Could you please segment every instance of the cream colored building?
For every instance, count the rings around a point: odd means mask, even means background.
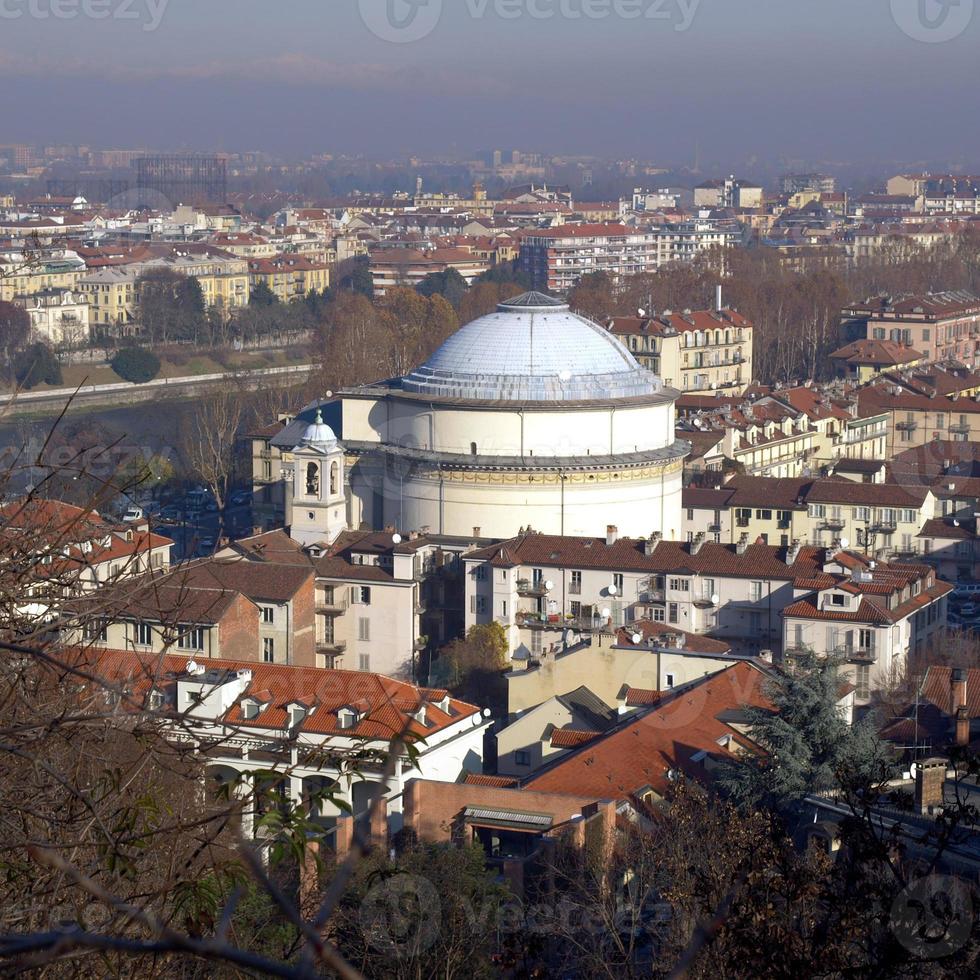
[[[465,326],[423,365],[400,380],[342,392],[343,446],[359,459],[350,469],[350,526],[430,528],[433,534],[510,537],[527,524],[552,533],[597,533],[614,521],[628,534],[679,534],[682,465],[689,447],[674,437],[674,404],[678,394],[640,366],[626,349],[603,328],[571,313],[562,303],[533,292],[501,305],[497,312]]]
[[[44,293],[37,293],[21,300],[31,320],[31,332],[33,337],[53,347],[77,347],[87,344],[89,337],[89,324],[90,308],[81,293],[68,290],[54,290]]]
[[[0,301],[13,302],[19,298],[30,297],[43,293],[66,290],[74,291],[86,271],[85,262],[73,251],[68,249],[44,250],[38,255],[17,251],[12,251],[0,254]]]
[[[722,308],[716,310],[676,313],[668,311],[658,317],[615,318],[610,324],[610,331],[620,338],[641,364],[664,379],[664,383],[683,392],[723,391],[728,394],[741,394],[753,379],[753,324],[734,310]]]

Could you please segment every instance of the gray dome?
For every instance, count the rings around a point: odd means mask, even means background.
[[[305,431],[301,441],[301,446],[307,447],[323,451],[329,451],[337,445],[337,438],[331,427],[324,422],[321,410],[318,410],[315,420]]]
[[[663,391],[663,385],[655,375],[641,367],[624,345],[600,325],[572,313],[566,303],[532,291],[501,304],[496,312],[463,326],[423,365],[402,379],[403,390],[428,396],[495,401],[593,401],[649,396]]]

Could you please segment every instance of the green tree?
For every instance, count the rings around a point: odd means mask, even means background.
[[[51,349],[43,343],[35,343],[21,351],[14,357],[14,375],[18,383],[26,390],[41,384],[58,385],[62,383],[61,366]]]
[[[253,307],[266,307],[273,306],[279,303],[279,299],[264,280],[261,280],[251,289],[250,294],[249,305]]]
[[[199,281],[194,277],[183,276],[168,268],[150,268],[138,279],[136,285],[137,311],[144,335],[154,343],[165,344],[181,341],[196,341],[206,333],[205,304]]]
[[[469,287],[466,281],[456,269],[451,268],[444,271],[429,274],[414,288],[423,296],[430,299],[437,295],[444,297],[458,311],[461,302]]]
[[[530,279],[518,268],[518,261],[499,263],[480,275],[474,283],[495,283],[514,287],[509,294],[511,297],[523,291],[528,291],[531,287]]]
[[[111,366],[114,372],[125,380],[137,384],[144,384],[156,378],[159,373],[161,366],[160,359],[151,351],[145,348],[137,347],[127,347],[119,350],[111,361]]]
[[[761,806],[779,811],[791,810],[809,795],[836,788],[855,790],[880,784],[890,773],[887,751],[876,735],[872,716],[850,726],[839,709],[841,679],[839,661],[803,653],[787,676],[771,683],[767,691],[773,710],[752,709],[750,737],[763,750],[761,754],[748,754],[719,768],[718,783],[739,804],[750,808]]]
[[[374,297],[373,279],[371,274],[369,256],[359,256],[345,264],[346,270],[342,272],[339,282],[342,289],[358,293],[369,299]]]

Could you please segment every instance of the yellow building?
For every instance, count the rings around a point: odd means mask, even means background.
[[[157,268],[166,268],[185,276],[196,278],[200,284],[205,304],[209,308],[214,307],[219,309],[230,310],[247,306],[250,295],[248,263],[246,259],[228,255],[178,253],[149,261],[142,265],[141,272]]]
[[[676,313],[667,310],[659,317],[623,317],[612,320],[608,328],[621,339],[641,364],[663,378],[665,383],[683,392],[703,392],[720,391],[741,394],[753,379],[753,323],[733,309],[720,308],[716,310]]]
[[[37,255],[16,252],[8,253],[0,257],[0,301],[11,302],[20,297],[30,297],[56,290],[77,290],[80,278],[87,272],[84,262],[77,254],[69,250],[55,250]]]
[[[79,280],[78,290],[86,299],[90,307],[89,322],[92,334],[107,333],[109,328],[116,328],[114,332],[124,335],[132,334],[135,319],[136,283],[140,273],[136,265],[120,266],[111,266],[89,272]]]
[[[312,291],[321,292],[330,286],[330,268],[326,262],[319,262],[302,255],[283,254],[273,258],[252,259],[248,263],[250,284],[253,289],[263,282],[281,303],[288,303],[296,299],[302,299]]]

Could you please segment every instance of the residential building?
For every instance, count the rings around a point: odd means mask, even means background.
[[[575,645],[558,642],[531,660],[515,663],[506,675],[509,719],[523,717],[530,709],[583,687],[604,703],[614,706],[624,701],[623,692],[629,689],[661,692],[680,687],[723,669],[743,658],[733,654],[728,643],[652,620],[639,620],[617,631],[595,632]]]
[[[735,545],[709,543],[703,531],[690,542],[663,541],[657,534],[648,540],[621,538],[611,527],[605,539],[561,537],[532,533],[463,555],[466,572],[466,626],[497,621],[506,629],[512,660],[538,660],[545,651],[561,651],[597,634],[611,634],[645,620],[722,641],[736,653],[757,655],[761,649],[779,650],[782,639],[782,610],[817,587],[823,579],[826,549],[790,544],[787,548],[751,542],[746,535]]]
[[[980,298],[967,291],[946,292],[898,297],[876,297],[862,304],[856,304],[842,311],[843,331],[852,338],[873,341],[886,341],[913,349],[929,362],[956,361],[971,369],[980,367]]]
[[[89,325],[90,307],[80,292],[68,290],[51,290],[33,294],[29,297],[20,297],[17,302],[26,309],[31,321],[31,334],[33,338],[54,347],[77,347],[86,345],[89,339]]]
[[[740,244],[743,236],[741,228],[728,222],[705,218],[697,218],[664,223],[657,228],[659,261],[660,265],[678,263],[690,263],[713,252],[719,252]],[[719,271],[724,270],[724,258],[719,256]]]
[[[317,262],[300,255],[284,254],[269,258],[250,258],[248,264],[250,284],[251,289],[263,282],[282,304],[305,298],[311,292],[321,293],[330,286],[330,268],[326,262]]]
[[[610,320],[609,328],[628,348],[642,365],[661,377],[666,385],[682,391],[718,391],[741,394],[753,378],[753,323],[737,312],[720,306],[716,310],[673,312],[668,310],[658,317],[623,317]]]
[[[748,735],[752,709],[769,709],[772,705],[765,688],[775,677],[765,665],[742,662],[653,701],[609,732],[578,746],[522,784],[524,789],[536,792],[595,794],[639,807],[665,799],[679,774],[703,784],[710,784],[713,772],[722,761],[731,761],[757,750]]]
[[[18,564],[36,582],[31,588],[32,596],[44,611],[60,609],[64,600],[81,595],[94,594],[106,586],[139,578],[150,572],[164,572],[170,567],[173,541],[151,532],[146,521],[124,524],[102,517],[98,512],[57,501],[28,496],[5,504],[0,510],[0,545],[8,565]]]
[[[761,208],[764,200],[763,187],[732,177],[722,180],[709,180],[694,188],[694,207],[749,209]]]
[[[660,264],[658,238],[655,233],[617,224],[568,224],[552,229],[528,231],[522,236],[518,268],[530,279],[533,289],[563,295],[568,293],[583,276],[603,272],[615,280],[625,277],[654,271]]]
[[[75,291],[79,286],[79,282],[86,272],[85,263],[74,250],[62,248],[43,249],[37,254],[16,250],[0,253],[0,301],[13,302],[56,291]]]
[[[89,319],[92,333],[97,336],[103,335],[129,336],[136,330],[136,287],[141,273],[136,266],[109,266],[89,272],[80,278],[78,285],[79,292],[87,299],[90,309]]]
[[[922,365],[927,359],[926,355],[902,343],[885,340],[870,339],[855,341],[833,352],[829,356],[839,377],[860,384],[864,384],[885,372]]]
[[[842,672],[855,686],[856,702],[868,704],[874,691],[888,688],[908,673],[911,657],[926,650],[947,626],[947,598],[953,587],[937,578],[935,570],[927,565],[879,563],[841,552],[825,563],[823,571],[832,580],[783,610],[785,656],[792,659],[795,651],[808,651],[821,656],[838,656],[848,664]]]
[[[370,261],[370,268],[376,297],[383,297],[393,287],[413,288],[429,275],[455,269],[469,285],[490,267],[490,262],[466,249],[452,248],[411,249],[410,248],[372,250]]]

